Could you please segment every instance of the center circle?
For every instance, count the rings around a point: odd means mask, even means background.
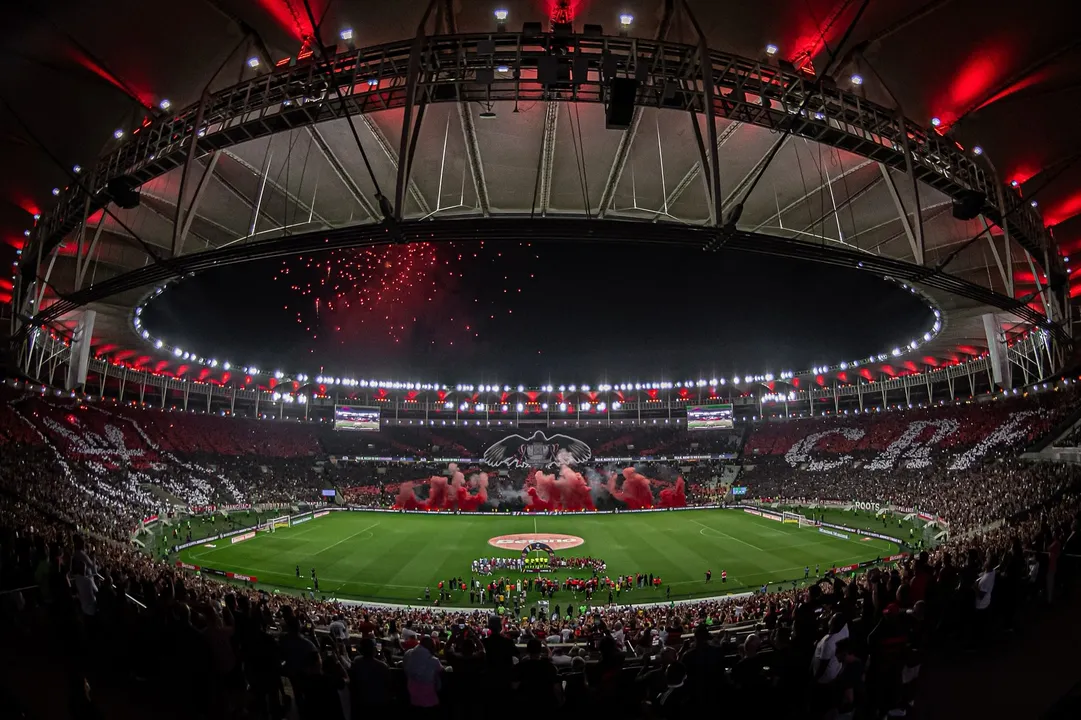
[[[555,550],[568,549],[582,545],[585,541],[580,537],[571,535],[551,533],[521,533],[497,536],[489,539],[488,543],[493,546],[502,549],[520,551],[533,543],[540,543],[548,545]]]

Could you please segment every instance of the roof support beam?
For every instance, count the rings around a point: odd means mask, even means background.
[[[466,153],[470,168],[475,192],[480,210],[484,217],[490,217],[490,205],[484,169],[474,119],[467,104],[459,101],[458,112],[461,123]]]
[[[181,184],[181,193],[178,197],[174,222],[173,257],[182,254],[184,243],[194,220],[203,195],[213,176],[214,171],[221,154],[221,150],[213,152],[196,188],[193,196],[187,208],[182,210],[184,199],[182,194],[183,188],[183,176]]]
[[[317,220],[325,226],[329,227],[331,224],[312,207],[300,199],[284,186],[275,180],[269,177],[269,167],[265,179],[266,184],[273,188],[280,193],[297,206],[310,214]],[[224,153],[230,158],[254,174],[259,175],[260,171],[241,157],[229,150],[225,150]]]
[[[752,231],[756,232],[767,226],[772,220],[780,220],[782,216],[790,211],[827,187],[827,183],[822,183],[798,198],[776,212],[768,218],[754,227]],[[850,168],[844,171],[836,178],[832,181],[840,180],[857,171],[871,164],[871,160],[865,160]]]
[[[381,219],[381,214],[374,203],[366,196],[343,166],[340,160],[329,146],[321,132],[316,126],[308,126],[308,131],[312,139],[321,152],[335,174],[368,216],[374,220]],[[351,118],[345,117],[344,122],[352,122]]]
[[[991,249],[992,254],[999,272],[1004,288],[1010,290],[1012,285],[1012,280],[1002,262],[1001,257],[995,242],[991,227],[986,218],[982,218],[986,233],[985,238]],[[1012,267],[1010,271],[1012,274]]]
[[[558,121],[558,103],[550,100],[546,106],[546,112],[543,130],[541,153],[541,165],[539,169],[539,177],[540,189],[539,193],[540,213],[543,218],[550,209],[551,181],[554,162],[555,141]],[[588,213],[589,207],[583,208]]]
[[[722,190],[720,184],[720,172],[717,145],[718,141],[715,116],[713,110],[716,87],[713,72],[713,62],[709,52],[708,41],[689,5],[687,0],[682,0],[683,9],[698,35],[700,81],[704,91],[704,101],[707,126],[709,177],[709,192],[707,196],[712,205],[710,215],[716,225],[724,224]],[[706,162],[706,157],[701,162]]]
[[[700,176],[704,162],[700,160],[689,169],[668,195],[666,204],[670,209],[674,204],[690,186],[693,181]],[[717,138],[717,143],[716,145],[718,152],[743,124],[739,122],[733,122],[724,129]]]
[[[885,182],[898,214],[899,219],[909,242],[916,264],[925,265],[922,232],[917,235],[906,211],[889,169],[884,164],[878,163],[882,178]]]
[[[643,110],[641,106],[636,105],[633,111],[630,126],[622,132],[605,185],[602,191],[598,213],[599,217],[603,219],[611,207],[614,200],[614,196],[625,168],[640,123]],[[674,10],[675,0],[662,0],[662,15],[655,36],[655,40],[664,40],[670,28]]]
[[[381,129],[369,114],[362,114],[360,119],[376,141],[397,172],[400,158]],[[428,215],[431,211],[430,207],[420,190],[414,179],[410,175],[407,186],[410,196],[417,205],[423,215]]]
[[[143,189],[140,194],[161,203],[175,208],[177,204],[176,200],[150,192]],[[237,237],[237,233],[234,230],[208,218],[200,216],[200,219],[217,229],[230,236]],[[143,205],[155,214],[161,217],[167,221],[173,224],[175,215],[171,216],[159,210],[152,205],[148,203]],[[211,244],[209,239],[194,232],[190,232],[189,234],[203,241],[208,248]],[[123,237],[122,233],[117,232],[113,234]],[[193,211],[192,216],[196,215]]]

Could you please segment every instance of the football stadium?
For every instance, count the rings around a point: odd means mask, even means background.
[[[0,280],[5,332],[0,370],[0,716],[18,718],[172,718],[218,720],[622,716],[635,718],[754,717],[850,719],[1079,716],[1081,679],[1072,651],[1081,640],[1081,363],[1073,335],[1079,285],[1069,263],[1081,240],[1081,155],[1068,131],[1069,104],[1078,102],[1076,11],[1057,3],[831,0],[707,3],[696,0],[376,3],[369,0],[204,0],[175,7],[106,0],[15,8],[5,26],[0,105],[7,160],[0,225],[11,278]]]

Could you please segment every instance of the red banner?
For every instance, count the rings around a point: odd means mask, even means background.
[[[258,579],[254,576],[250,576],[237,573],[230,572],[226,572],[226,576],[230,578],[238,580],[247,582],[256,583]]]

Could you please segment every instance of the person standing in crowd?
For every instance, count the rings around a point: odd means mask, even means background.
[[[375,640],[370,637],[363,637],[358,644],[358,652],[349,669],[349,679],[352,720],[367,720],[384,716],[389,710],[391,702],[391,677],[389,667],[377,654],[377,646]]]
[[[410,706],[422,716],[434,716],[440,704],[439,692],[441,687],[443,668],[435,653],[435,647],[430,636],[422,635],[417,646],[406,652],[403,657],[403,667],[406,677]]]

